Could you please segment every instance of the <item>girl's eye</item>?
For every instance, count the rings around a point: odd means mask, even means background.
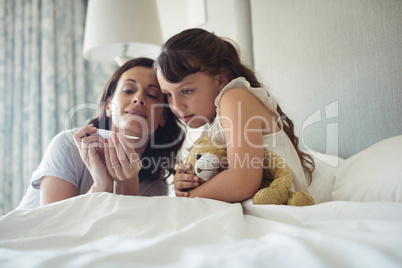
[[[170,93],[165,93],[163,94],[167,96],[167,98],[169,98],[173,95]]]
[[[185,89],[181,92],[185,95],[188,95],[192,93],[192,90],[186,89]]]

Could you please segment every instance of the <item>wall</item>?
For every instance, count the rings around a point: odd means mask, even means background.
[[[402,0],[368,0],[364,1],[350,0],[329,1],[311,0],[251,0],[254,60],[256,70],[260,78],[288,115],[295,123],[296,132],[306,146],[317,151],[338,154],[343,157],[348,157],[378,141],[393,136],[402,134]]]
[[[250,9],[249,0],[185,0],[157,0],[163,38],[165,41],[172,36],[187,28],[202,28],[213,32],[219,36],[227,37],[235,41],[239,46],[242,58],[245,63],[251,67],[253,66],[252,38],[251,33]],[[205,12],[205,22],[198,24],[193,20],[190,19],[194,16],[198,17],[201,12]],[[198,8],[204,7],[204,10],[191,8],[191,2],[197,2]]]

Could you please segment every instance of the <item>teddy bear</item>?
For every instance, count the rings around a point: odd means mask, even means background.
[[[292,180],[292,174],[290,169],[283,158],[275,153],[268,150],[264,150],[264,165],[262,182],[259,191],[253,197],[254,204],[270,204],[298,206],[314,205],[313,197],[304,191],[291,192]],[[195,142],[186,159],[186,163],[191,164],[192,169],[187,171],[187,173],[197,175],[200,179],[200,184],[204,183],[219,173],[228,168],[227,150],[225,146],[219,145],[213,142],[208,136],[204,135]]]

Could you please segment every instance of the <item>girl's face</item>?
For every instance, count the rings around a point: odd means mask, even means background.
[[[153,68],[140,66],[136,66],[123,73],[118,82],[116,89],[112,98],[108,103],[106,107],[106,113],[108,117],[112,117],[112,131],[119,132],[129,135],[141,137],[149,136],[157,129],[159,125],[164,126],[166,120],[165,117],[163,104],[164,96],[160,90],[158,82]]]
[[[157,71],[157,77],[163,93],[167,95],[170,108],[175,115],[192,128],[197,128],[202,126],[207,123],[211,123],[214,119],[216,115],[216,108],[214,103],[215,99],[223,88],[227,83],[226,78],[224,82],[221,75],[212,76],[203,72],[199,72],[188,75],[181,81],[177,83],[172,83],[166,80],[159,69]]]

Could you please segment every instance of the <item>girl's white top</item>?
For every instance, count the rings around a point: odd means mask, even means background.
[[[268,111],[276,121],[281,129],[278,132],[265,135],[263,137],[264,148],[274,152],[284,158],[292,172],[293,178],[293,190],[300,191],[308,191],[308,183],[297,153],[291,141],[283,129],[283,124],[278,112],[277,111],[277,103],[268,93],[264,88],[252,88],[247,80],[243,77],[240,77],[233,80],[225,86],[215,100],[216,110],[217,116],[205,133],[207,135],[216,143],[222,145],[226,145],[226,142],[223,129],[221,125],[219,109],[220,101],[223,95],[229,90],[233,88],[238,88],[247,90],[254,94],[264,105]],[[251,164],[251,159],[248,161],[240,158],[239,163],[244,165]],[[240,108],[239,106],[239,112],[241,112]]]

